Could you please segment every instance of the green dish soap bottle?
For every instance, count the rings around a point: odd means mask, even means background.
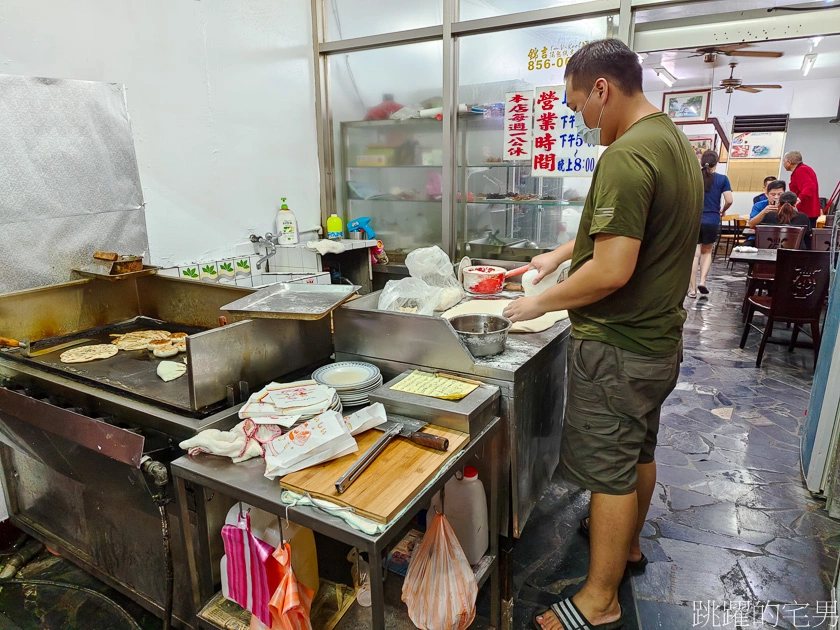
[[[327,226],[328,239],[335,240],[339,240],[343,238],[344,234],[344,227],[342,219],[335,213],[334,213],[328,218],[326,228]]]
[[[299,235],[297,223],[295,215],[288,207],[286,203],[286,198],[281,198],[283,203],[277,214],[276,221],[276,229],[277,241],[279,245],[296,245],[299,241]]]

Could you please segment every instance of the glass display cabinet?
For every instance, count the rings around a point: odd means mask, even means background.
[[[482,114],[466,114],[459,117],[458,126],[457,247],[458,256],[526,261],[575,237],[590,179],[586,178],[553,178],[532,176],[530,161],[502,161],[503,119],[501,109],[487,106]],[[419,247],[441,244],[444,209],[442,199],[442,145],[441,122],[433,118],[422,119],[341,122],[341,158],[337,194],[344,222],[367,216],[393,262],[402,262],[409,251]]]
[[[441,244],[442,238],[442,144],[441,123],[433,117],[403,120],[382,120],[341,123],[341,166],[337,196],[345,224],[350,220],[367,217],[393,262],[402,262],[409,251],[419,247]]]
[[[459,118],[459,136],[460,144],[457,213],[457,252],[459,256],[528,261],[534,256],[553,249],[575,237],[584,201],[590,185],[590,178],[533,177],[530,161],[503,161],[503,111],[500,107],[485,107],[483,114],[464,115]]]

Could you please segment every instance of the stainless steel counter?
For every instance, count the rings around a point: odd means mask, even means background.
[[[559,451],[565,396],[565,367],[570,323],[566,320],[541,333],[509,335],[506,351],[498,356],[475,359],[462,343],[448,321],[440,317],[380,311],[377,307],[379,293],[374,293],[345,304],[334,312],[334,340],[337,360],[358,360],[374,363],[388,380],[411,368],[442,370],[474,378],[501,388],[503,431],[506,435],[504,460],[510,469],[510,485],[501,487],[502,498],[510,507],[513,535],[518,538],[528,517],[552,476],[559,461]],[[514,293],[495,297],[514,298],[522,295]]]

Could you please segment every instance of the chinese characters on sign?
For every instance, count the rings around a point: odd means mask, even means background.
[[[836,628],[839,620],[836,601],[817,601],[815,605],[808,603],[781,604],[768,601],[693,601],[693,611],[692,628],[722,628],[737,627],[745,630],[749,628],[763,629],[768,627],[777,628],[793,626],[795,628],[823,628],[827,630]]]
[[[577,43],[551,47],[543,46],[540,48],[534,47],[529,50],[528,55],[527,69],[530,71],[554,68],[563,68],[568,62],[571,56],[579,49],[588,43],[587,41],[582,41]]]
[[[509,93],[505,94],[504,133],[504,148],[506,160],[529,160],[531,156],[532,119],[533,91]]]
[[[598,151],[596,146],[587,144],[578,136],[575,126],[575,114],[565,104],[565,85],[538,88],[535,93],[532,162],[532,176],[549,177],[583,177],[592,176],[595,167]]]

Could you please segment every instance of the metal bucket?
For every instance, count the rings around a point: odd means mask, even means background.
[[[452,317],[449,321],[471,353],[475,357],[491,356],[502,353],[505,349],[508,331],[512,325],[511,321],[501,316],[485,314],[471,314]]]

